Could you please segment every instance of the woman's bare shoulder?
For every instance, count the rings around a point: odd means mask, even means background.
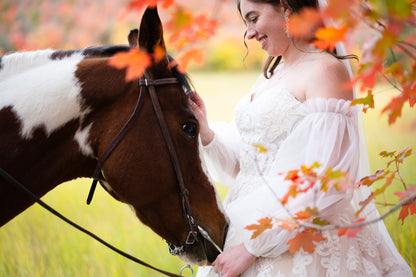
[[[352,91],[347,85],[350,80],[350,76],[343,62],[339,59],[327,53],[314,60],[309,71],[310,75],[308,76],[309,81],[305,93],[306,99],[311,98],[336,98],[350,100],[354,97]]]

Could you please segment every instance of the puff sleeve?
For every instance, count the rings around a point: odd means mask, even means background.
[[[240,136],[233,120],[231,123],[219,122],[214,122],[210,123],[210,127],[215,133],[213,140],[207,145],[201,147],[204,160],[213,179],[218,182],[229,188],[232,186],[239,171]]]

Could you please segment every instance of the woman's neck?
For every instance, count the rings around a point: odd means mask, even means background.
[[[283,55],[282,54],[283,62],[287,65],[285,66],[289,66],[291,65],[299,62],[299,59],[302,59],[306,54],[315,52],[317,51],[316,47],[312,44],[304,41],[294,40],[290,45]]]

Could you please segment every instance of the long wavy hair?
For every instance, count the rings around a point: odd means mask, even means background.
[[[258,3],[266,3],[271,5],[277,8],[281,5],[292,13],[298,14],[304,8],[310,8],[319,9],[318,0],[249,0],[247,1]],[[263,66],[263,73],[266,79],[271,78],[276,68],[280,63],[282,59],[282,56],[269,56],[265,62]],[[358,59],[357,55],[352,55],[338,56],[335,49],[334,52],[326,51],[339,59]],[[242,18],[243,18],[240,5],[241,0],[237,0],[237,8]],[[244,43],[247,49],[248,49],[245,39],[247,34],[247,30],[244,35]]]

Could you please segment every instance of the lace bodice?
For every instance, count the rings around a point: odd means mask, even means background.
[[[296,122],[302,118],[301,103],[287,90],[283,88],[265,91],[258,95],[251,101],[253,94],[245,95],[235,109],[235,124],[241,138],[240,151],[240,170],[237,176],[236,184],[228,195],[227,202],[246,194],[250,193],[255,186],[260,180],[259,171],[263,175],[268,175],[273,164],[278,149],[283,140],[287,137]],[[258,155],[259,149],[255,145],[264,147],[268,150],[261,155]]]

